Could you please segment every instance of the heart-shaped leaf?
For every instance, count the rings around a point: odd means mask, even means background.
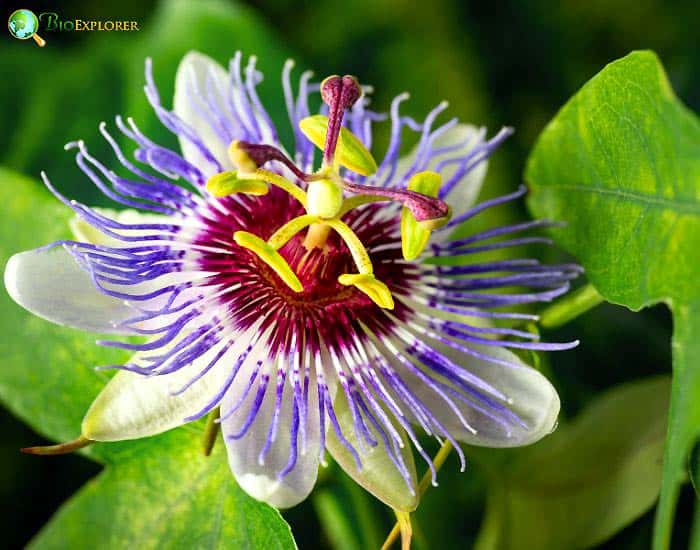
[[[592,284],[604,298],[635,310],[662,301],[671,308],[674,319],[673,354],[674,373],[662,490],[656,518],[655,548],[661,549],[669,546],[674,508],[690,448],[700,434],[700,129],[698,118],[675,97],[658,58],[652,52],[636,52],[607,66],[570,100],[544,130],[528,162],[526,178],[532,190],[529,205],[535,216],[567,221],[567,226],[555,233],[559,243],[580,259]]]

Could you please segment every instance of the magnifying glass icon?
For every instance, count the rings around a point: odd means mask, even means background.
[[[11,14],[8,20],[8,28],[12,36],[18,39],[23,40],[33,39],[38,46],[44,47],[46,43],[37,33],[39,26],[39,21],[37,17],[31,10],[25,9],[18,9]]]

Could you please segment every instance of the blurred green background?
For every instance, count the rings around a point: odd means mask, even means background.
[[[177,59],[189,48],[198,48],[223,62],[237,49],[257,54],[267,77],[261,92],[277,121],[285,122],[278,76],[284,59],[293,55],[299,68],[313,68],[319,77],[335,73],[352,73],[375,86],[374,108],[385,110],[393,96],[407,89],[412,94],[405,110],[418,118],[443,98],[450,101],[450,115],[496,130],[502,125],[515,126],[516,132],[492,160],[484,192],[488,196],[516,186],[521,180],[525,159],[537,136],[563,103],[605,64],[635,49],[650,48],[658,53],[680,98],[696,112],[700,111],[700,57],[696,26],[700,13],[697,1],[634,0],[561,2],[507,0],[494,4],[453,0],[434,0],[430,3],[365,0],[343,3],[327,0],[303,1],[208,2],[196,26],[179,16],[181,10],[197,10],[206,4],[125,0],[108,5],[72,1],[4,3],[5,18],[16,8],[58,12],[63,18],[138,20],[142,30],[137,33],[41,33],[48,44],[41,50],[32,41],[20,42],[6,33],[0,43],[0,99],[3,109],[0,132],[0,164],[36,178],[45,169],[61,191],[89,203],[104,202],[62,149],[64,142],[81,137],[103,159],[110,158],[96,125],[118,113],[134,116],[147,133],[171,145],[175,140],[158,126],[142,99],[143,57],[154,57],[156,80],[168,105]],[[596,393],[625,381],[670,372],[670,315],[661,307],[636,314],[605,304],[547,338],[583,340],[578,350],[551,357],[551,373],[561,395],[566,416],[574,416]],[[43,440],[4,411],[0,417],[0,529],[5,547],[22,547],[67,497],[98,472],[98,466],[78,456],[43,458],[20,455],[17,449]],[[441,488],[430,490],[417,515],[416,543],[425,545],[434,532],[444,534],[444,547],[469,548],[479,529],[485,499],[484,482],[477,468],[460,475],[452,457],[440,475]],[[332,495],[342,504],[365,498],[337,472],[331,471],[317,488],[317,497],[286,513],[300,548],[344,547],[320,527],[317,511],[326,519],[333,510],[325,496]],[[599,548],[647,548],[653,515],[651,510]],[[367,533],[365,540],[381,541],[391,527],[391,515],[381,506],[369,501],[368,516],[355,518]],[[674,547],[686,548],[694,497],[687,486],[681,497]],[[507,215],[526,217],[522,204]]]

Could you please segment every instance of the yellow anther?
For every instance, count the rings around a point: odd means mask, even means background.
[[[368,253],[360,240],[350,227],[346,224],[338,219],[326,220],[324,222],[336,231],[347,245],[360,274],[367,274],[371,275],[373,272],[373,267]]]
[[[239,140],[233,140],[229,146],[228,151],[229,157],[236,168],[243,174],[247,174],[255,172],[259,166],[255,163],[248,154],[248,153],[239,147]]]
[[[233,236],[236,243],[240,246],[253,252],[275,272],[290,288],[296,292],[302,292],[303,288],[302,284],[285,259],[278,253],[276,249],[255,235],[245,231],[236,231]]]
[[[295,235],[308,226],[319,221],[317,216],[307,214],[294,218],[281,227],[268,239],[267,244],[277,251],[282,247]]]
[[[354,286],[369,297],[375,304],[384,309],[394,310],[394,302],[391,292],[385,284],[377,279],[371,274],[343,274],[337,280],[342,284],[348,286]]]
[[[335,156],[337,163],[361,175],[369,176],[375,173],[377,169],[377,164],[371,154],[362,143],[359,138],[346,128],[342,127],[340,133]],[[329,120],[327,116],[321,115],[314,115],[303,119],[299,123],[299,127],[306,137],[320,149],[324,149]]]
[[[227,171],[216,174],[207,180],[206,187],[207,191],[215,197],[222,197],[237,193],[241,193],[255,195],[265,195],[269,190],[268,185],[264,182],[259,180],[245,179],[240,179],[237,171]]]
[[[421,254],[428,242],[431,234],[431,230],[446,224],[450,217],[418,222],[407,207],[403,207],[401,215],[402,254],[405,260],[414,260]],[[418,192],[433,197],[437,196],[441,183],[441,175],[435,172],[425,171],[413,175],[408,184],[408,190]]]
[[[294,197],[305,207],[307,203],[306,194],[302,189],[278,174],[262,169],[257,169],[253,174],[246,174],[246,179],[253,179],[263,181],[272,185],[274,185],[282,189]]]

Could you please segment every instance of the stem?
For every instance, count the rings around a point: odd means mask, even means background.
[[[670,545],[674,514],[681,484],[686,480],[685,468],[688,455],[700,436],[700,407],[696,406],[700,398],[700,301],[685,305],[672,305],[674,330],[672,342],[673,373],[667,435],[664,454],[664,461],[660,496],[656,512],[655,525],[652,549],[657,550],[667,550]]]
[[[390,532],[380,550],[388,550],[394,543],[398,537],[400,533],[400,526],[398,521],[397,521]]]
[[[446,440],[441,447],[433,459],[433,463],[437,472],[440,470],[449,454],[454,449],[450,441]],[[419,483],[418,490],[420,496],[422,497],[426,490],[431,486],[432,480],[432,476],[430,470],[427,470]]]
[[[563,325],[586,312],[604,301],[604,299],[590,283],[566,295],[566,296],[544,310],[540,315],[540,323],[542,327],[550,329],[559,327]]]
[[[397,518],[399,527],[400,527],[402,545],[402,550],[410,550],[412,536],[413,532],[411,524],[410,516],[409,512],[400,511],[396,510],[395,514]]]
[[[410,550],[412,535],[412,529],[410,517],[410,513],[397,510],[393,510],[397,518],[397,522],[382,546],[380,550],[388,550],[393,544],[400,534],[401,536],[401,544],[402,550]]]
[[[21,452],[26,454],[41,455],[61,455],[70,453],[74,451],[90,445],[95,442],[81,435],[74,440],[59,444],[47,446],[41,446],[29,447],[20,449]]]
[[[217,407],[209,413],[206,423],[203,440],[203,452],[204,456],[210,456],[216,441],[216,439],[220,429],[220,423],[216,421],[220,418],[220,408]]]
[[[406,542],[401,524],[402,518],[398,515],[402,512],[395,511],[397,518],[397,522],[393,527],[382,546],[382,550],[388,550],[400,534],[402,535],[402,550],[407,550],[410,546],[410,537],[409,535],[408,546],[405,546]],[[446,440],[441,447],[433,459],[433,463],[436,471],[439,471],[453,448],[451,442]],[[421,498],[431,485],[432,479],[432,474],[429,468],[424,474],[419,483],[418,488],[418,493]]]

